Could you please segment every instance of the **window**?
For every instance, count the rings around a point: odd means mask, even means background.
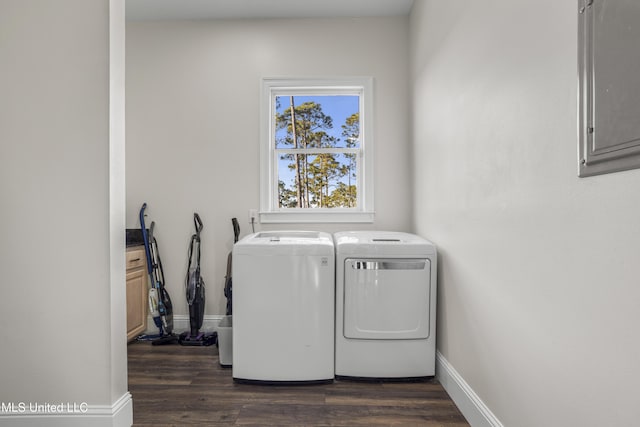
[[[262,85],[261,134],[261,201],[260,222],[373,222],[373,181],[372,177],[373,139],[371,130],[372,104],[372,78],[340,78],[336,79],[263,79]]]

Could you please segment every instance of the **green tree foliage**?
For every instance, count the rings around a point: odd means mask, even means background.
[[[325,208],[334,207],[356,207],[356,175],[354,154],[320,153],[314,154],[296,153],[294,154],[282,154],[280,159],[289,161],[288,168],[294,172],[295,182],[288,188],[285,182],[279,180],[279,207]],[[286,133],[276,141],[276,147],[300,149],[335,148],[340,140],[326,132],[333,128],[333,118],[323,112],[321,104],[314,102],[305,102],[296,107],[294,97],[290,96],[290,108],[276,114],[276,126],[278,130],[286,129]],[[359,114],[355,113],[348,118],[342,126],[346,147],[350,148],[357,147],[359,143]],[[344,157],[345,161],[339,161],[340,157]]]
[[[345,169],[344,174],[347,178],[347,183],[344,189],[340,189],[340,193],[343,195],[345,206],[352,207],[356,206],[356,186],[351,184],[356,182],[356,155],[347,153],[345,155],[347,162],[344,166]],[[357,112],[348,117],[342,127],[342,134],[345,138],[346,143],[346,147],[352,148],[359,146],[360,140],[360,123],[359,112]]]
[[[279,206],[287,208],[294,208],[298,206],[298,202],[296,193],[293,189],[287,188],[285,183],[280,179],[278,183],[279,190],[278,195],[279,193]]]

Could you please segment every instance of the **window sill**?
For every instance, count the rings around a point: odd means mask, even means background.
[[[259,212],[260,223],[374,223],[374,212],[350,211],[300,211],[295,210],[291,211]]]

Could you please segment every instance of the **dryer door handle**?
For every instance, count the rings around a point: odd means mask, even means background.
[[[426,260],[412,260],[408,261],[398,260],[388,261],[390,260],[380,261],[368,261],[363,260],[359,261],[352,262],[352,268],[356,270],[424,270],[426,265]]]

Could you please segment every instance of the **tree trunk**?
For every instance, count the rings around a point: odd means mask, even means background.
[[[303,207],[301,190],[302,184],[300,172],[300,161],[298,153],[294,154],[295,160],[296,191],[297,201],[298,207]],[[291,116],[292,136],[293,142],[293,146],[296,150],[298,147],[296,127],[296,120],[294,100],[294,96],[290,96]]]

